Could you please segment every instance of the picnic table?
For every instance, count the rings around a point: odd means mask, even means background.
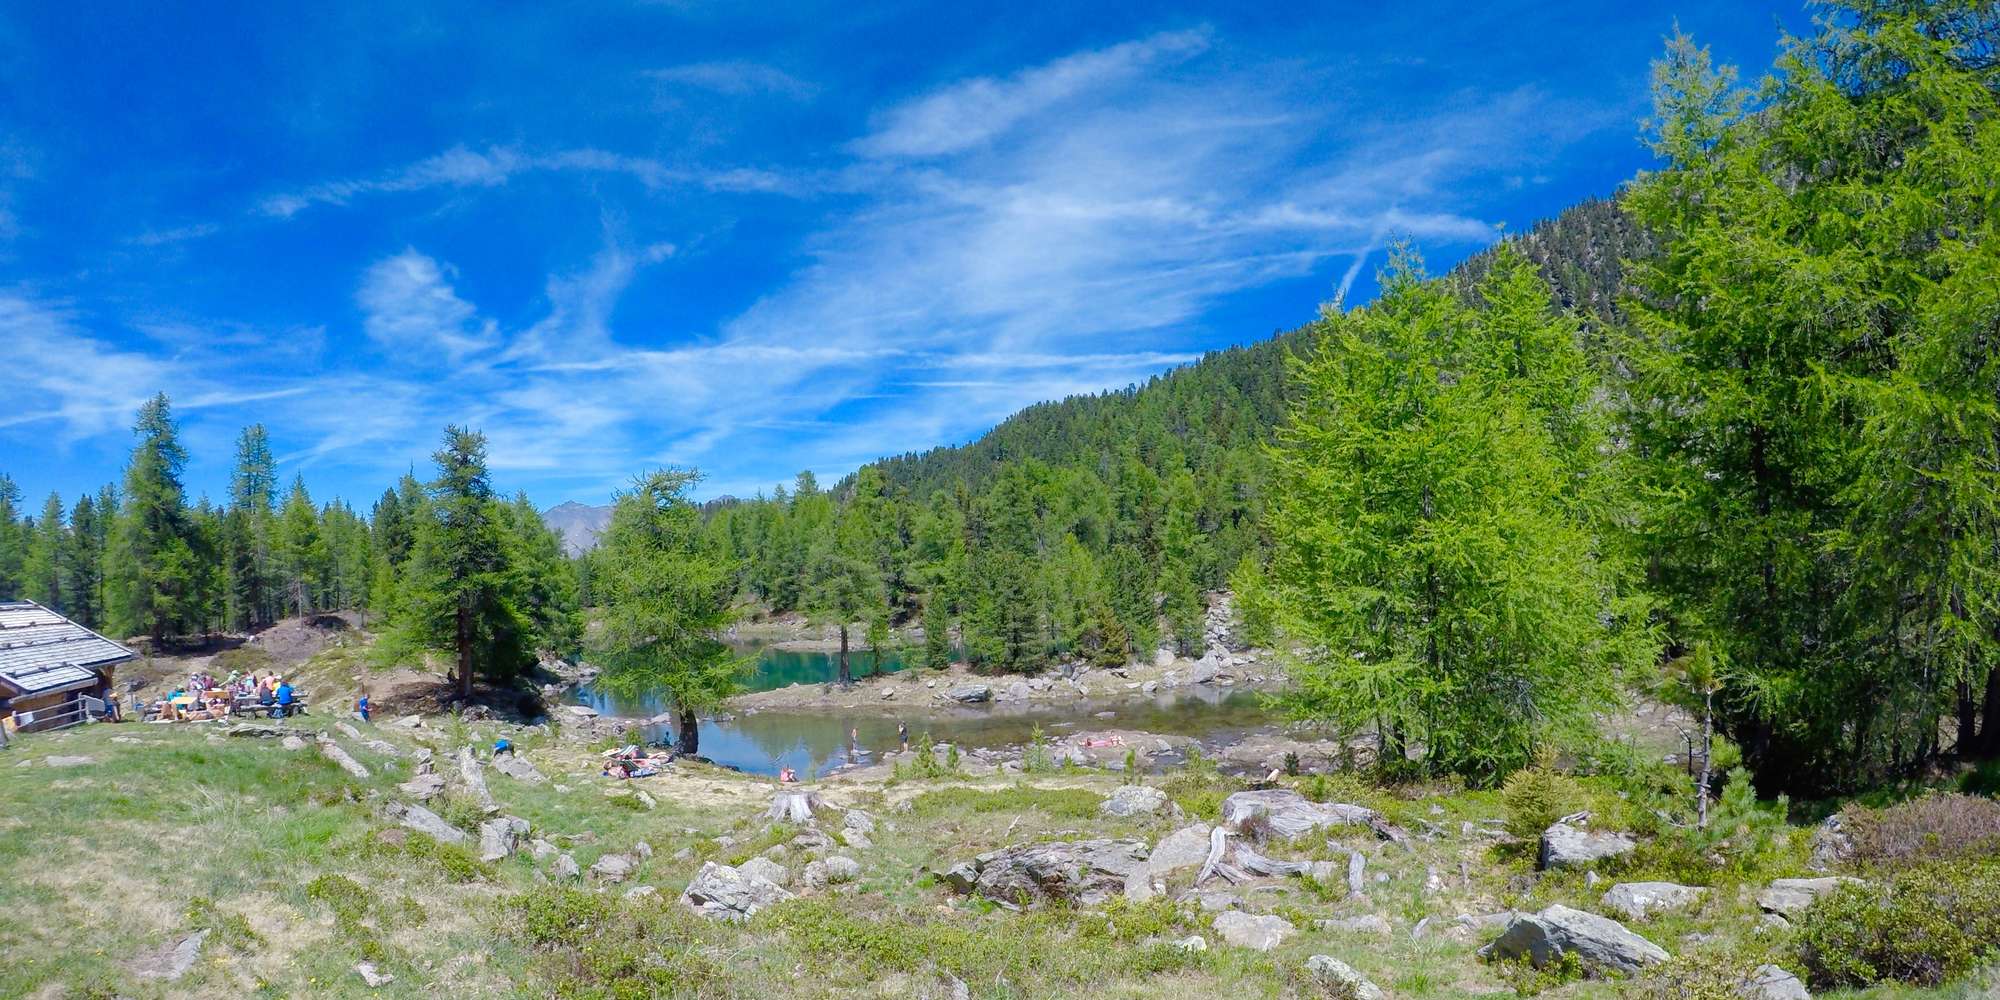
[[[269,716],[273,710],[281,707],[274,702],[270,704],[262,704],[256,696],[234,699],[232,710],[234,714],[255,716],[260,715]],[[297,715],[308,714],[307,710],[309,697],[304,693],[295,691],[292,703],[288,706],[281,706],[288,709],[288,714]]]

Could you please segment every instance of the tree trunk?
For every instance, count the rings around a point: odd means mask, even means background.
[[[1961,681],[1957,686],[1957,737],[1958,755],[1962,758],[1975,756],[1979,747],[1979,736],[1977,730],[1978,703],[1974,698],[1970,681]]]
[[[1712,747],[1713,691],[1707,691],[1704,701],[1701,771],[1697,788],[1698,800],[1698,829],[1706,829],[1708,825],[1712,764]]]
[[[1979,756],[1987,758],[2000,757],[2000,664],[1994,664],[1989,670],[1985,690],[1978,752]]]
[[[470,704],[472,689],[472,651],[470,609],[461,604],[457,611],[457,677],[459,697],[462,703]]]
[[[690,709],[680,709],[679,714],[679,726],[676,743],[676,753],[685,756],[694,756],[698,754],[699,739],[698,720],[695,712]]]
[[[838,681],[842,687],[851,687],[853,683],[849,662],[849,632],[848,625],[844,622],[839,626]]]

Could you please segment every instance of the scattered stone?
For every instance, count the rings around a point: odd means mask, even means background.
[[[125,745],[141,745],[148,741],[134,737],[121,735],[111,737],[109,742]]]
[[[1536,914],[1519,914],[1498,938],[1478,951],[1481,958],[1515,960],[1524,958],[1537,968],[1542,968],[1568,954],[1574,954],[1586,971],[1609,970],[1629,974],[1670,959],[1667,952],[1614,920],[1556,904]]]
[[[380,754],[393,758],[401,756],[401,752],[395,745],[380,739],[368,739],[362,744]]]
[[[64,756],[58,755],[45,757],[43,762],[45,766],[52,768],[63,768],[85,766],[95,764],[95,759],[90,756]]]
[[[843,820],[843,829],[872,835],[876,830],[876,822],[873,816],[864,810],[856,808],[852,808],[846,811]]]
[[[648,793],[642,789],[633,789],[633,795],[636,800],[649,811],[657,808],[658,802]]]
[[[1233,793],[1221,805],[1221,818],[1224,825],[1237,829],[1252,816],[1260,814],[1266,816],[1273,832],[1286,839],[1296,838],[1326,827],[1361,825],[1380,829],[1382,819],[1375,810],[1349,804],[1312,802],[1299,793],[1289,789],[1268,789]]]
[[[1254,916],[1235,909],[1218,914],[1211,925],[1225,943],[1262,952],[1278,947],[1287,938],[1296,932],[1296,927],[1282,918],[1274,915]]]
[[[361,741],[363,738],[360,732],[353,726],[345,722],[336,722],[334,727],[351,740]]]
[[[702,916],[734,922],[744,921],[763,908],[793,897],[786,889],[769,881],[714,862],[707,862],[689,885],[681,898],[683,903]]]
[[[1630,835],[1614,832],[1592,831],[1567,823],[1559,822],[1550,826],[1542,835],[1536,868],[1543,870],[1589,866],[1594,862],[1628,853],[1636,849],[1637,843]]]
[[[439,795],[444,791],[446,784],[444,777],[434,774],[420,774],[398,785],[399,791],[421,802],[429,800]]]
[[[412,755],[414,767],[414,773],[418,775],[431,775],[434,770],[434,753],[432,749],[427,747],[420,747]]]
[[[1840,865],[1852,856],[1854,847],[1851,835],[1846,831],[1841,814],[1835,813],[1822,822],[1811,837],[1811,854],[1807,866],[1814,871],[1827,871]]]
[[[1350,851],[1346,874],[1349,896],[1358,896],[1364,893],[1364,873],[1366,861],[1365,855],[1359,851]]]
[[[530,762],[514,754],[508,754],[496,758],[493,766],[495,770],[514,779],[533,785],[545,783],[549,780]]]
[[[1844,884],[1863,885],[1861,880],[1847,877],[1832,876],[1810,879],[1783,878],[1775,880],[1757,896],[1757,903],[1763,911],[1780,915],[1788,920],[1794,919],[1817,899]]]
[[[1748,980],[1738,987],[1736,992],[1747,1000],[1811,1000],[1812,995],[1802,981],[1794,974],[1776,965],[1766,964],[1756,968]]]
[[[494,819],[482,823],[479,828],[481,856],[481,861],[492,862],[503,860],[513,853],[515,846],[515,832],[511,824],[503,819]]]
[[[833,855],[826,858],[821,862],[824,867],[828,884],[838,884],[857,880],[860,874],[861,866],[857,861],[844,855]]]
[[[1159,789],[1142,785],[1125,785],[1117,789],[1100,804],[1100,812],[1106,816],[1121,817],[1158,814],[1168,807],[1168,796]]]
[[[483,812],[490,814],[498,812],[499,807],[493,799],[483,776],[483,766],[470,746],[461,749],[458,755],[458,763],[462,782],[480,805]]]
[[[354,968],[368,987],[373,988],[379,988],[395,981],[395,975],[380,972],[373,963],[364,961],[357,964]]]
[[[651,859],[654,855],[654,850],[647,841],[642,840],[634,843],[633,853],[642,859]]]
[[[1642,920],[1656,913],[1689,908],[1698,904],[1709,890],[1702,887],[1691,887],[1668,882],[1615,883],[1603,896],[1601,905],[1622,915],[1629,920]]]
[[[370,777],[370,772],[330,738],[322,737],[318,740],[318,748],[321,754],[355,778],[366,779]]]
[[[282,749],[289,751],[298,751],[306,748],[308,744],[303,738],[295,735],[287,735],[281,742]]]
[[[756,856],[737,866],[737,870],[749,877],[760,878],[779,886],[785,886],[791,883],[791,873],[786,867],[766,857]]]
[[[1381,989],[1343,961],[1319,953],[1310,957],[1306,963],[1306,968],[1312,979],[1332,996],[1350,997],[1354,1000],[1385,1000],[1385,995]]]
[[[1176,831],[1160,841],[1148,857],[1146,867],[1150,872],[1163,874],[1184,868],[1200,866],[1206,860],[1210,847],[1211,826],[1204,823],[1197,823]]]
[[[561,879],[576,879],[581,878],[582,874],[580,867],[572,855],[565,853],[561,853],[550,867],[550,874],[554,877]]]
[[[407,805],[399,803],[390,803],[385,809],[388,815],[405,827],[427,835],[440,842],[451,843],[465,843],[471,839],[467,833],[452,826],[436,814],[420,805]]]
[[[412,714],[402,717],[395,721],[392,725],[403,728],[410,729],[419,729],[424,728],[425,722],[421,716]]]
[[[944,873],[944,879],[962,892],[975,892],[1002,905],[1015,906],[1022,901],[1065,900],[1093,906],[1123,892],[1128,877],[1147,861],[1147,849],[1142,841],[1101,839],[1016,846],[985,853]]]
[[[1209,948],[1205,938],[1197,934],[1186,938],[1170,942],[1169,946],[1183,952],[1204,952]]]
[[[600,857],[589,869],[591,877],[614,884],[622,883],[635,871],[639,863],[637,858],[629,854],[610,854]]]
[[[1428,865],[1426,869],[1426,877],[1422,885],[1422,892],[1426,895],[1433,895],[1443,890],[1444,883],[1435,865]]]
[[[870,850],[873,846],[871,838],[866,834],[858,830],[846,829],[840,832],[840,838],[845,845],[856,850]]]
[[[535,860],[542,861],[561,852],[555,845],[543,838],[535,838],[530,845],[530,853]]]
[[[183,937],[152,952],[140,955],[127,966],[135,977],[145,979],[177,980],[189,970],[198,959],[209,930],[203,929]]]
[[[626,890],[622,897],[626,900],[657,897],[658,891],[656,887],[649,885],[637,885]]]
[[[944,693],[947,699],[961,703],[982,703],[990,701],[992,697],[992,692],[989,685],[981,684],[969,684],[951,687]]]
[[[577,705],[566,706],[566,709],[571,716],[581,719],[588,719],[595,718],[599,715],[598,711],[587,706]]]
[[[245,738],[279,739],[292,734],[291,730],[277,725],[251,723],[235,723],[225,731],[227,736]]]

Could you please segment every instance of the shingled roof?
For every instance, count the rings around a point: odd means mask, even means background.
[[[134,652],[31,601],[0,603],[0,695],[16,696],[45,693],[90,686],[97,683],[99,669],[134,658]]]

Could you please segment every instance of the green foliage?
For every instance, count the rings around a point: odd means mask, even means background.
[[[1992,332],[2000,307],[2000,219],[1979,196],[2000,167],[2000,128],[1989,51],[1968,32],[1991,31],[1990,13],[1977,3],[1881,4],[1833,3],[1813,34],[1787,38],[1773,75],[1756,93],[1744,93],[1687,38],[1675,38],[1655,71],[1654,148],[1667,164],[1631,187],[1623,203],[1658,239],[1659,253],[1637,263],[1632,332],[1620,348],[1631,371],[1626,422],[1648,502],[1637,526],[1679,642],[1710,649],[1721,685],[1716,712],[1764,788],[1821,794],[1860,787],[1935,753],[1935,722],[1990,673],[2000,601],[2000,495],[1994,473],[2000,418],[1991,390],[2000,368]]]
[[[1038,722],[1033,728],[1023,756],[1022,769],[1024,773],[1047,773],[1055,770],[1047,739]]]
[[[1801,957],[1813,988],[1857,987],[1893,981],[1925,986],[1936,986],[1964,974],[1993,955],[1994,942],[2000,941],[2000,861],[1987,858],[1976,861],[1927,863],[1895,873],[1886,889],[1848,884],[1816,901],[1798,921],[1797,936]]]
[[[998,790],[986,790],[964,787],[953,787],[924,792],[911,801],[911,814],[921,820],[960,814],[1014,813],[1036,811],[1055,819],[1082,820],[1097,817],[1101,796],[1086,789],[1043,789],[1021,784]]]
[[[1883,808],[1852,807],[1842,812],[1842,830],[1851,842],[1850,859],[1859,866],[1897,866],[1936,860],[2000,856],[2000,803],[1989,798],[1945,793],[1934,793]]]
[[[1564,951],[1555,961],[1538,968],[1525,958],[1519,960],[1495,962],[1495,967],[1520,997],[1530,997],[1584,979],[1584,970],[1575,951]]]
[[[1689,954],[1675,957],[1666,962],[1653,966],[1626,985],[1627,995],[1645,1000],[1741,1000],[1747,993],[1745,985],[1749,978],[1744,972],[1711,956],[1702,954]]]
[[[1297,399],[1279,437],[1268,526],[1275,543],[1271,576],[1283,612],[1282,627],[1308,651],[1292,668],[1297,715],[1379,735],[1383,766],[1399,767],[1412,747],[1423,748],[1422,768],[1489,784],[1529,762],[1548,741],[1589,731],[1593,713],[1612,704],[1620,671],[1648,664],[1655,647],[1630,565],[1606,539],[1630,502],[1614,467],[1596,377],[1583,357],[1577,320],[1554,310],[1547,286],[1521,254],[1503,245],[1470,306],[1425,276],[1412,250],[1395,253],[1376,303],[1349,313],[1328,310],[1315,352],[1294,365]]]
[[[737,996],[725,966],[704,953],[691,919],[677,907],[622,905],[617,898],[565,886],[545,886],[507,898],[502,904],[504,932],[534,953],[535,994],[569,1000],[639,1000],[643,998],[699,998]]]
[[[1525,839],[1536,838],[1559,818],[1583,809],[1587,794],[1581,784],[1569,776],[1546,766],[1536,766],[1517,771],[1507,778],[1501,790],[1507,813],[1507,830],[1514,836]]]

